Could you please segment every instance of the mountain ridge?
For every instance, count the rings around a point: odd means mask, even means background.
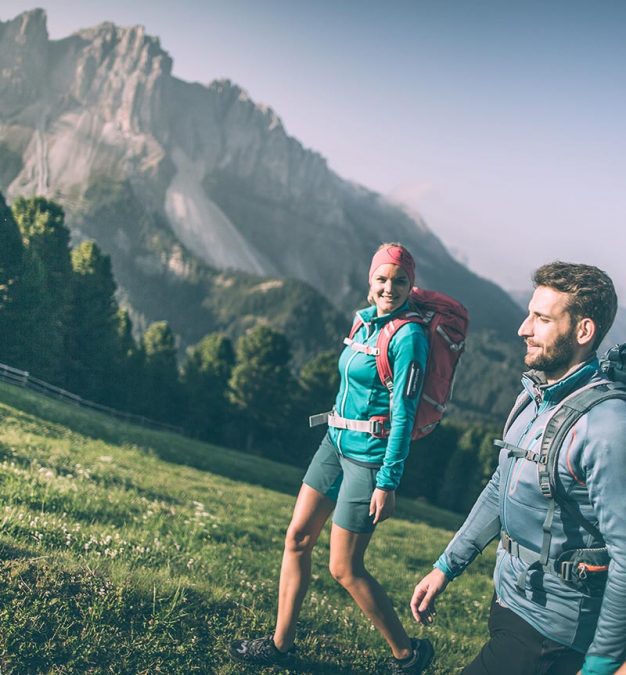
[[[164,318],[177,313],[162,290],[162,278],[174,273],[169,263],[181,249],[207,268],[240,270],[260,276],[298,279],[315,288],[345,315],[360,305],[365,294],[369,258],[381,240],[402,240],[416,256],[419,285],[437,288],[456,296],[469,307],[475,327],[489,329],[509,341],[520,318],[519,309],[503,290],[458,263],[420,217],[407,212],[376,193],[334,174],[323,157],[288,135],[279,116],[271,107],[255,103],[243,89],[229,80],[217,80],[207,85],[186,82],[172,75],[172,58],[143,27],[121,28],[108,21],[58,40],[49,40],[44,10],[32,10],[0,25],[0,189],[12,199],[19,195],[44,194],[64,204],[74,239],[95,238],[112,257],[115,273],[125,289],[152,283],[161,296]],[[108,219],[93,219],[100,206],[91,197],[104,184],[123,186],[127,197],[109,205]],[[141,312],[136,293],[128,292],[128,301]],[[185,282],[185,266],[178,266],[177,281]],[[128,200],[133,201],[134,217],[128,218]],[[176,332],[189,332],[188,327],[174,325]]]

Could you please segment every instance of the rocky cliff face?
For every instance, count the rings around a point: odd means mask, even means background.
[[[418,216],[410,215],[376,194],[340,178],[329,169],[324,159],[289,136],[273,110],[254,103],[241,88],[226,80],[205,86],[183,82],[171,75],[172,58],[141,27],[121,28],[109,23],[81,31],[63,40],[49,41],[44,11],[34,10],[0,25],[0,189],[11,197],[38,193],[57,199],[65,206],[75,237],[92,236],[112,255],[117,277],[128,290],[131,303],[136,303],[131,289],[151,278],[188,280],[194,259],[210,266],[303,280],[319,290],[336,306],[347,312],[363,301],[370,253],[382,241],[403,240],[416,255],[419,283],[453,293],[470,308],[475,325],[490,328],[509,337],[521,313],[499,287],[476,276],[455,261]]]
[[[41,9],[21,15],[11,22],[5,23],[0,22],[0,111],[3,117],[10,117],[28,108],[35,103],[45,83],[46,69],[41,66],[47,63],[49,46],[45,14]]]

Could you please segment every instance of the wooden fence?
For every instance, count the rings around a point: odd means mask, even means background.
[[[169,431],[182,434],[183,430],[181,427],[153,420],[144,416],[121,411],[90,401],[56,386],[52,385],[32,376],[27,372],[0,363],[0,380],[4,381],[13,385],[30,389],[55,399],[81,407],[92,409],[121,420],[157,430]]]

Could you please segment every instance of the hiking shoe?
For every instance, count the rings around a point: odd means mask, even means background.
[[[229,654],[232,659],[242,662],[264,666],[268,666],[289,667],[296,650],[294,645],[286,652],[279,651],[275,645],[272,636],[267,636],[254,639],[240,639],[231,641],[229,648]]]
[[[413,654],[408,659],[399,660],[393,657],[389,660],[390,672],[395,674],[412,675],[419,675],[426,669],[432,660],[434,655],[434,649],[429,639],[422,639],[412,638],[411,643],[413,650]]]

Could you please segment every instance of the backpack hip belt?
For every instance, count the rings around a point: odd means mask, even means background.
[[[524,546],[512,538],[506,531],[501,530],[500,542],[504,550],[510,555],[519,559],[531,569],[540,569],[558,578],[567,585],[593,596],[603,588],[606,581],[610,559],[606,547],[569,549],[562,551],[557,558],[548,558],[545,563],[541,553]],[[524,570],[520,576],[520,580],[525,580],[528,570]]]
[[[358,420],[341,417],[333,410],[328,412],[314,415],[309,417],[309,426],[312,427],[324,424],[334,428],[359,432],[368,433],[373,437],[383,439],[388,437],[390,433],[389,427],[385,426],[389,421],[389,416],[374,416],[366,420]]]

